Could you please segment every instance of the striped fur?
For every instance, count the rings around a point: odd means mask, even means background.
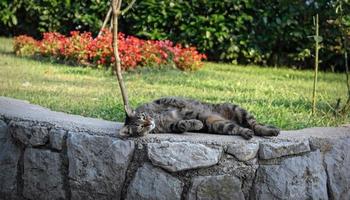
[[[124,127],[120,131],[120,136],[142,136],[151,133],[167,133],[171,132],[176,133],[182,133],[187,131],[196,132],[204,132],[216,134],[239,135],[246,139],[250,139],[253,135],[264,136],[277,136],[279,133],[279,129],[270,126],[266,126],[258,123],[252,115],[242,108],[236,105],[227,103],[221,104],[212,104],[200,102],[195,100],[185,99],[177,97],[165,97],[143,105],[138,108],[127,116]]]

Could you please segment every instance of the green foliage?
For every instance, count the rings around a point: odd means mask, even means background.
[[[120,23],[121,31],[130,35],[134,35],[148,39],[167,39],[186,45],[194,45],[211,60],[246,64],[251,63],[263,65],[279,66],[283,65],[301,68],[312,68],[313,64],[312,52],[314,40],[309,36],[313,35],[313,16],[318,13],[320,17],[320,34],[323,38],[320,54],[321,61],[320,68],[325,69],[344,70],[341,52],[342,35],[337,17],[339,10],[339,2],[341,2],[344,15],[341,20],[342,24],[350,24],[350,4],[348,0],[268,0],[264,1],[244,0],[194,0],[190,1],[160,0],[141,0],[136,2],[131,11],[122,16]],[[85,0],[81,1],[65,0],[3,0],[0,4],[0,26],[6,27],[0,30],[0,34],[27,34],[39,37],[42,31],[55,31],[66,34],[71,30],[90,31],[96,35],[109,8],[109,0]]]
[[[12,5],[18,5],[12,14],[14,17],[18,18],[17,26],[11,29],[11,32],[16,35],[25,33],[34,36],[39,37],[42,32],[56,31],[68,34],[71,30],[87,30],[97,33],[102,24],[102,20],[109,7],[109,0],[85,0],[81,1],[63,0],[16,0],[12,2],[11,0],[6,0],[0,3],[0,8],[4,7],[5,8],[11,9]],[[5,18],[8,14],[4,11],[0,13],[0,19]],[[6,23],[2,20],[0,24],[6,27],[10,27]]]
[[[237,60],[241,51],[247,48],[247,28],[253,19],[251,15],[247,12],[251,5],[251,1],[247,0],[229,1],[230,0],[218,1],[208,1],[204,0],[188,1],[181,1],[165,0],[163,1],[150,0],[139,2],[135,4],[133,11],[128,13],[124,18],[126,24],[132,24],[132,26],[125,26],[127,32],[141,36],[154,39],[167,39],[189,45],[194,45],[207,54],[211,60],[220,60],[233,61]]]
[[[0,24],[2,24],[9,28],[14,26],[17,25],[18,22],[16,14],[17,9],[20,7],[20,1],[14,0],[2,0],[0,3]]]
[[[334,18],[336,10],[336,0],[305,1],[285,0],[274,0],[262,1],[244,0],[230,1],[226,0],[220,1],[197,0],[191,1],[182,1],[166,0],[160,1],[148,0],[136,3],[133,10],[124,18],[125,23],[133,26],[126,26],[127,32],[141,36],[157,39],[169,39],[189,45],[196,45],[198,49],[207,54],[210,60],[216,60],[236,62],[245,64],[252,63],[279,66],[284,65],[302,68],[312,68],[313,62],[311,51],[313,47],[313,40],[309,36],[313,35],[313,17],[316,13],[320,13],[320,34],[326,37],[323,43],[323,49],[320,53],[322,59],[321,68],[328,69],[331,64],[334,69],[342,70],[342,64],[339,60],[340,54],[335,51],[341,40],[336,39],[341,36],[339,27],[332,26],[327,22]],[[349,17],[346,21],[350,23],[350,9],[343,7]]]

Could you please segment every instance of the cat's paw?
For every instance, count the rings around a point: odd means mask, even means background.
[[[244,139],[249,140],[253,137],[254,133],[252,130],[249,129],[247,130],[242,131],[239,135],[243,137]]]
[[[261,136],[278,136],[280,132],[280,129],[277,128],[273,126],[261,126],[261,128],[257,130],[259,131],[255,132],[256,135]]]
[[[197,131],[202,129],[204,125],[203,124],[200,120],[192,119],[194,120],[188,120],[191,125],[190,131]]]
[[[278,136],[280,132],[280,129],[277,128],[273,126],[268,125],[270,126],[266,126],[265,136]]]
[[[203,124],[200,120],[192,119],[190,120],[181,120],[178,125],[178,129],[182,132],[191,131],[197,131],[202,129],[203,128]]]

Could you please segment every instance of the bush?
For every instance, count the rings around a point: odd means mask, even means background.
[[[35,39],[31,37],[26,35],[22,35],[14,38],[14,42],[13,46],[15,54],[19,56],[32,56],[39,51],[39,42],[35,40]]]
[[[44,33],[43,35],[43,39],[39,42],[38,40],[39,48],[39,52],[41,56],[50,57],[58,57],[62,54],[61,50],[64,46],[66,42],[67,38],[59,33],[53,32],[49,33]],[[19,38],[15,38],[15,41],[19,40],[17,39]]]
[[[336,18],[335,5],[341,0],[307,1],[283,0],[268,0],[259,2],[250,0],[221,1],[215,0],[208,1],[204,0],[182,1],[165,0],[143,0],[135,3],[131,11],[120,19],[120,30],[129,35],[134,35],[142,39],[163,40],[170,40],[186,47],[195,45],[199,51],[206,54],[209,60],[241,63],[242,64],[253,63],[263,65],[278,65],[297,66],[301,68],[313,68],[313,59],[310,53],[314,50],[314,40],[309,36],[314,35],[313,17],[317,12],[320,17],[320,34],[324,38],[320,55],[322,59],[320,69],[329,69],[331,65],[336,70],[342,70],[343,62],[341,51],[341,40],[340,28],[327,22]],[[59,32],[68,35],[70,30],[89,31],[96,36],[109,7],[109,0],[72,1],[68,0],[63,1],[53,0],[3,0],[0,4],[0,34],[16,35],[25,33],[40,38],[42,32]],[[343,0],[344,21],[350,25],[350,3]],[[157,56],[148,61],[158,63]]]
[[[300,68],[313,68],[314,59],[311,54],[314,50],[314,40],[310,36],[314,35],[313,17],[318,13],[320,17],[320,35],[324,38],[320,52],[321,63],[320,68],[326,70],[332,68],[339,71],[344,70],[344,61],[340,52],[335,49],[341,48],[341,39],[340,28],[327,22],[336,18],[335,5],[340,0],[312,1],[274,0],[261,1],[243,0],[230,1],[226,0],[220,1],[215,0],[211,1],[202,0],[182,1],[164,0],[160,1],[152,0],[136,2],[132,11],[127,13],[124,17],[124,32],[145,38],[158,39],[168,39],[184,45],[195,45],[200,52],[205,52],[209,60],[230,62],[244,64],[253,63],[261,65],[286,66],[296,66]],[[350,3],[343,0],[344,19],[348,25],[347,30],[350,26]]]
[[[109,30],[104,30],[101,36],[96,38],[92,37],[90,32],[85,32],[81,33],[77,31],[71,31],[69,38],[59,33],[53,32],[43,33],[43,40],[37,41],[33,37],[25,36],[26,35],[15,37],[14,42],[14,50],[17,55],[26,56],[30,56],[37,55],[80,65],[97,67],[101,66],[110,67],[114,61],[112,42],[112,34]],[[122,33],[119,33],[118,38],[119,47],[122,69],[127,70],[136,68],[137,66],[146,67],[160,67],[170,65],[175,65],[178,69],[191,71],[200,69],[203,65],[202,60],[207,57],[203,54],[199,54],[195,47],[184,48],[180,45],[175,45],[169,41],[144,40],[131,36],[126,36]]]
[[[63,40],[63,44],[60,48],[60,53],[64,59],[68,61],[72,61],[81,64],[88,64],[89,62],[89,53],[90,51],[89,46],[93,40],[93,39],[90,32],[85,32],[80,34],[78,31],[73,31],[70,33],[70,37],[66,38]]]

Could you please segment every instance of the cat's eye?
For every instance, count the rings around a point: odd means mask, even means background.
[[[140,119],[145,120],[146,118],[146,117],[145,113],[141,113],[140,118]]]
[[[139,132],[143,130],[144,129],[144,125],[139,124],[141,125],[138,126],[138,130],[137,131]]]

